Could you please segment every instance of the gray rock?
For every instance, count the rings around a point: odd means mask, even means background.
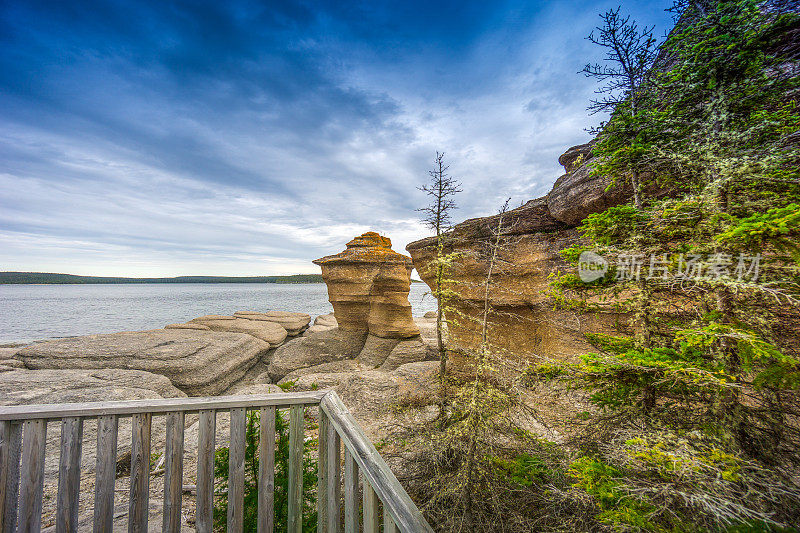
[[[0,359],[7,359],[14,358],[16,354],[22,347],[2,347],[0,350]]]
[[[341,331],[337,328],[293,340],[275,350],[268,368],[268,374],[273,381],[277,382],[292,371],[333,361],[344,359],[351,359],[357,356],[364,345],[367,333]]]
[[[366,367],[375,368],[382,365],[392,351],[399,343],[401,339],[384,338],[375,336],[371,334],[367,336],[366,342],[357,357],[357,361]]]
[[[11,358],[7,359],[0,359],[0,365],[12,368],[23,369],[25,368],[23,361],[15,358]]]
[[[428,361],[437,359],[438,355],[435,349],[424,342],[421,338],[405,340],[397,344],[382,364],[380,368],[384,371],[392,371],[403,365],[423,361]]]
[[[314,325],[319,326],[334,327],[338,327],[338,323],[335,317],[335,313],[329,313],[329,314],[317,316],[314,321]]]
[[[590,214],[601,212],[610,207],[624,203],[629,199],[631,194],[630,187],[626,187],[619,184],[611,185],[611,179],[606,175],[592,176],[592,163],[585,163],[572,172],[562,176],[556,181],[553,188],[546,197],[547,206],[552,217],[566,224],[577,225]]]
[[[310,315],[303,313],[299,313],[279,311],[269,311],[264,313],[249,311],[240,311],[235,313],[233,317],[243,318],[248,320],[257,321],[273,322],[282,326],[290,336],[296,336],[303,332],[308,326],[311,319]]]
[[[177,387],[191,395],[210,395],[219,394],[244,375],[269,349],[268,343],[249,335],[225,332],[165,329],[147,331],[85,336],[58,340],[32,345],[20,350],[18,356],[30,369],[99,369],[110,368],[148,371],[165,376]]]
[[[164,329],[186,329],[193,330],[210,331],[209,327],[199,323],[176,323],[174,324],[169,324],[164,327]]]
[[[592,149],[596,143],[596,140],[593,140],[588,143],[574,146],[570,148],[558,158],[559,163],[565,168],[566,172],[571,172],[578,168],[582,164],[592,158]]]
[[[287,332],[285,328],[279,324],[274,322],[250,320],[244,318],[232,317],[221,317],[217,315],[211,315],[190,320],[191,323],[198,323],[206,326],[213,331],[245,333],[269,343],[272,348],[277,347],[283,343],[287,336]]]

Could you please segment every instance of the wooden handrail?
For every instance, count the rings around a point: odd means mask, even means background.
[[[94,531],[112,531],[119,417],[132,416],[131,480],[128,507],[129,531],[147,531],[152,415],[165,415],[166,433],[163,531],[180,531],[185,414],[199,411],[196,530],[211,533],[212,525],[216,412],[229,410],[231,417],[228,484],[228,532],[238,532],[242,529],[245,445],[245,411],[260,409],[258,532],[272,531],[274,510],[275,424],[276,408],[290,408],[289,507],[289,532],[300,533],[302,526],[302,489],[303,477],[304,407],[318,405],[320,422],[319,440],[318,521],[320,533],[341,533],[341,506],[344,502],[344,532],[353,533],[359,530],[358,510],[359,470],[364,476],[364,532],[376,533],[380,519],[378,505],[383,502],[384,532],[425,533],[432,529],[334,391],[305,392],[198,398],[188,398],[0,407],[0,533],[40,531],[44,480],[45,439],[48,421],[62,419],[56,531],[74,531],[77,526],[83,420],[98,418],[94,519]],[[341,447],[344,443],[344,480],[342,480]]]
[[[396,525],[402,533],[434,532],[430,526],[371,442],[366,436],[360,426],[335,392],[331,391],[322,398],[320,406],[322,410],[329,418],[347,449],[355,460],[365,479],[381,501]]]
[[[322,391],[241,395],[214,397],[199,397],[103,402],[6,406],[0,407],[0,420],[60,419],[66,417],[77,417],[90,418],[108,415],[126,416],[140,413],[161,414],[172,412],[197,412],[201,410],[224,410],[234,408],[245,408],[250,409],[269,406],[314,405],[318,404],[326,392]]]

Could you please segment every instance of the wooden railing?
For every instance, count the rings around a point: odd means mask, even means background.
[[[288,509],[288,532],[299,533],[302,528],[304,409],[317,406],[319,410],[319,443],[317,495],[318,531],[332,533],[364,531],[370,533],[379,531],[381,502],[384,531],[409,533],[433,531],[335,392],[316,392],[236,396],[0,407],[0,533],[41,531],[47,421],[62,420],[55,529],[58,533],[77,531],[83,421],[89,418],[97,418],[97,447],[94,498],[93,532],[112,532],[113,522],[119,417],[132,417],[130,484],[128,503],[128,532],[148,531],[152,416],[164,415],[166,427],[162,531],[180,532],[181,522],[185,414],[199,413],[197,467],[196,530],[204,533],[213,531],[214,460],[217,412],[230,411],[230,428],[227,531],[242,532],[244,516],[246,410],[260,410],[258,532],[273,532],[275,472],[276,409],[289,408]],[[363,478],[363,503],[359,506],[359,477]],[[342,480],[341,443],[344,447],[344,475]]]

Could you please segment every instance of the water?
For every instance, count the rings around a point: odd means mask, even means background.
[[[251,310],[255,311],[278,310],[309,313],[312,317],[332,312],[325,283],[308,284],[109,284],[87,285],[0,285],[0,343],[20,343],[49,338],[162,328],[166,324],[184,322],[203,315],[212,314],[230,315],[236,311]],[[434,299],[427,293],[428,287],[422,283],[413,283],[409,297],[415,317],[436,308]]]

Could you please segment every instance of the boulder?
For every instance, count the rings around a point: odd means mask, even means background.
[[[365,370],[363,366],[353,361],[337,361],[296,371],[285,378],[284,382],[293,381],[292,391],[321,390],[331,389],[336,391],[371,438],[376,438],[385,432],[385,425],[397,424],[397,414],[393,411],[401,402],[408,401],[415,405],[424,405],[435,402],[438,394],[438,361],[429,361],[406,364],[389,373],[379,369]]]
[[[335,317],[335,313],[329,313],[329,314],[317,316],[314,321],[314,325],[320,326],[331,327],[338,327],[338,323]]]
[[[566,172],[571,172],[575,170],[580,166],[592,158],[592,150],[597,141],[593,140],[588,143],[574,146],[570,148],[558,158],[559,163],[564,167]]]
[[[306,336],[325,331],[339,327],[333,312],[325,315],[320,315],[314,320],[314,324],[304,331],[302,335]]]
[[[438,312],[436,311],[427,311],[423,316],[423,318],[429,319],[432,318],[437,318],[438,314]]]
[[[399,343],[401,339],[387,339],[369,334],[364,345],[356,358],[359,363],[369,368],[375,368],[382,365],[392,351]]]
[[[323,278],[327,284],[329,299],[334,308],[334,313],[340,330],[362,332],[385,338],[409,338],[419,334],[411,316],[411,306],[408,300],[410,285],[411,259],[392,250],[390,240],[373,232],[367,232],[347,243],[346,250],[338,254],[315,260],[314,263],[321,266]]]
[[[352,359],[359,354],[365,343],[367,332],[348,331],[338,328],[312,335],[295,339],[278,348],[273,354],[267,372],[271,379],[276,382],[295,370],[343,359]]]
[[[288,335],[293,336],[299,335],[307,328],[311,318],[309,314],[278,311],[269,311],[264,313],[251,311],[240,311],[234,313],[234,317],[243,318],[247,320],[273,322],[280,325],[286,329]]]
[[[141,370],[165,376],[177,387],[191,395],[212,395],[219,394],[244,375],[269,349],[269,344],[250,335],[239,333],[174,329],[95,335],[62,339],[31,345],[20,350],[17,356],[29,369],[118,369]]]
[[[210,328],[208,326],[198,323],[177,323],[173,324],[169,324],[164,327],[164,329],[186,329],[193,330],[210,331]]]
[[[590,214],[601,212],[608,208],[624,203],[631,197],[630,187],[612,185],[611,178],[605,175],[596,176],[592,174],[592,162],[582,165],[574,171],[560,177],[555,183],[553,188],[546,197],[547,206],[552,217],[571,226],[577,225]]]
[[[190,322],[207,326],[212,331],[245,333],[269,343],[270,347],[276,347],[282,344],[287,336],[287,330],[281,325],[272,321],[251,320],[243,318],[233,317],[228,317],[217,315],[209,315],[191,320]]]
[[[14,358],[16,354],[22,347],[0,347],[0,359],[7,359]]]
[[[438,354],[433,346],[429,346],[420,338],[400,341],[391,351],[382,363],[380,369],[384,371],[392,371],[401,366],[411,363],[434,360],[438,359]]]

